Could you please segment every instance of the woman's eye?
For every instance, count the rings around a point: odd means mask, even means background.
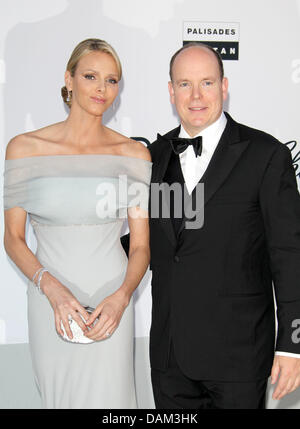
[[[113,85],[118,83],[118,81],[117,80],[113,78],[109,78],[107,81],[108,83],[113,84]]]
[[[85,78],[91,80],[92,80],[96,77],[95,76],[90,74],[88,74],[84,75]]]

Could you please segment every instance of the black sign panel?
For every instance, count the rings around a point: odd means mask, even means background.
[[[239,58],[239,42],[234,42],[208,41],[204,41],[202,42],[197,40],[198,43],[203,43],[212,47],[220,54],[223,60],[238,60]],[[192,41],[183,41],[183,45],[190,43]]]

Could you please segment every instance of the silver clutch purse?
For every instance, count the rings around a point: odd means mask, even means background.
[[[62,323],[61,322],[61,327],[64,334],[64,335],[60,337],[67,342],[84,344],[93,343],[94,341],[85,336],[81,328],[75,320],[70,316],[69,317],[69,322],[71,331],[73,335],[73,338],[71,339],[67,336],[66,332]],[[82,305],[86,311],[90,314],[96,309],[86,305]],[[97,317],[92,326],[94,326],[99,319]],[[83,320],[85,323],[85,319],[79,314],[80,316]]]

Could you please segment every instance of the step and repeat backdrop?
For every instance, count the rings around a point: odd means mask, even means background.
[[[86,38],[94,37],[106,40],[115,48],[121,59],[124,74],[120,86],[120,92],[114,108],[105,113],[104,123],[117,131],[140,140],[147,144],[156,139],[157,133],[163,134],[178,125],[178,118],[170,102],[167,88],[169,63],[172,54],[184,44],[190,41],[201,41],[209,44],[220,52],[224,60],[225,74],[229,80],[229,95],[225,108],[236,120],[274,135],[290,149],[298,182],[300,184],[300,0],[212,0],[208,2],[199,0],[0,0],[0,156],[0,184],[2,190],[5,149],[8,141],[15,135],[64,120],[67,116],[67,110],[60,95],[66,64],[75,45]],[[27,320],[26,279],[9,259],[1,245],[0,252],[1,275],[0,282],[0,363],[1,359],[1,348],[28,343]],[[143,339],[146,346],[149,333],[151,313],[151,271],[147,273],[135,296],[135,334],[137,339]],[[150,390],[148,354],[144,352],[139,358],[140,380],[144,373]],[[29,245],[34,251],[36,242],[29,224],[26,237]],[[275,405],[279,407],[298,407],[296,398],[292,404]],[[3,243],[3,214],[1,209],[1,239]]]

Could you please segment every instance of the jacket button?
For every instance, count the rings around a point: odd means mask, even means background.
[[[177,262],[181,261],[180,260],[179,256],[177,255],[174,256],[174,261]]]

